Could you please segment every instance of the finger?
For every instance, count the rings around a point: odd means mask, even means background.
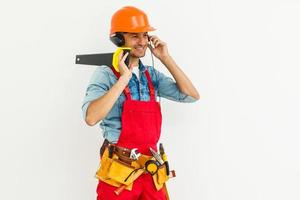
[[[151,42],[153,39],[157,39],[159,38],[155,35],[151,35],[150,38]]]
[[[162,42],[158,41],[154,44],[155,48],[159,46],[161,43]]]
[[[156,42],[160,40],[157,38],[156,38],[152,40],[152,43],[155,45]]]
[[[129,53],[128,52],[122,57],[121,62],[125,62],[125,59],[128,57]]]
[[[154,44],[156,40],[159,40],[157,36],[151,36],[150,41],[153,45],[154,45]]]
[[[160,40],[156,40],[154,44],[155,47],[159,46],[161,43],[163,46],[164,42]]]
[[[148,44],[148,47],[152,53],[153,49],[153,48],[151,44]]]
[[[123,50],[121,50],[118,56],[119,63],[122,59],[123,55]]]
[[[161,41],[157,41],[155,44],[155,48],[161,45],[162,46],[165,44]]]

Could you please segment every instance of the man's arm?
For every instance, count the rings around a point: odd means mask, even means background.
[[[185,74],[179,67],[170,55],[169,55],[166,43],[162,41],[156,36],[150,36],[150,39],[153,45],[153,46],[149,45],[149,47],[153,54],[163,63],[174,78],[176,82],[176,84],[181,92],[196,99],[200,99],[200,96],[198,92],[189,79]]]
[[[111,87],[107,93],[95,100],[91,102],[89,106],[88,107],[85,121],[89,126],[93,126],[106,117],[106,116],[112,108],[118,98],[121,94],[128,83],[128,81],[126,77],[121,76],[117,82]]]
[[[171,56],[169,56],[162,58],[161,61],[167,68],[174,78],[176,82],[176,84],[181,92],[198,100],[200,99],[200,96],[198,92],[189,79],[181,69],[180,69]]]
[[[86,116],[85,120],[88,125],[93,126],[106,117],[106,116],[112,108],[115,103],[127,85],[132,75],[132,68],[128,69],[124,62],[126,58],[128,55],[128,53],[123,56],[124,55],[120,54],[119,59],[120,78],[118,80],[108,91],[107,93],[95,100],[91,102],[89,106],[88,107]]]

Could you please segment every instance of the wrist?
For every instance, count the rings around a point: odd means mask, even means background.
[[[130,79],[130,77],[129,76],[121,75],[118,81],[119,82],[123,85],[125,85],[125,87],[128,83]]]
[[[162,56],[158,59],[164,64],[170,61],[171,59],[172,61],[172,58],[169,54],[167,55]]]

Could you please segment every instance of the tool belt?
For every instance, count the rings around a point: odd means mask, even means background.
[[[101,160],[100,164],[95,176],[98,179],[108,184],[119,188],[122,187],[127,190],[132,190],[133,182],[141,175],[145,173],[149,173],[152,175],[153,181],[157,190],[159,190],[163,187],[165,182],[171,177],[175,177],[175,173],[176,172],[172,171],[171,176],[166,174],[170,174],[167,171],[168,169],[165,164],[158,164],[156,170],[155,167],[156,159],[151,156],[141,154],[137,159],[133,159],[131,155],[132,154],[132,150],[114,145],[109,143],[109,142],[105,140],[100,150]]]

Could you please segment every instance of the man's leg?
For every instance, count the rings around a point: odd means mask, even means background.
[[[134,183],[133,186],[132,191],[129,191],[125,189],[118,195],[117,196],[114,192],[117,188],[106,183],[101,181],[100,180],[97,187],[97,191],[98,197],[97,195],[97,200],[138,200],[141,192],[141,183],[138,178]]]

